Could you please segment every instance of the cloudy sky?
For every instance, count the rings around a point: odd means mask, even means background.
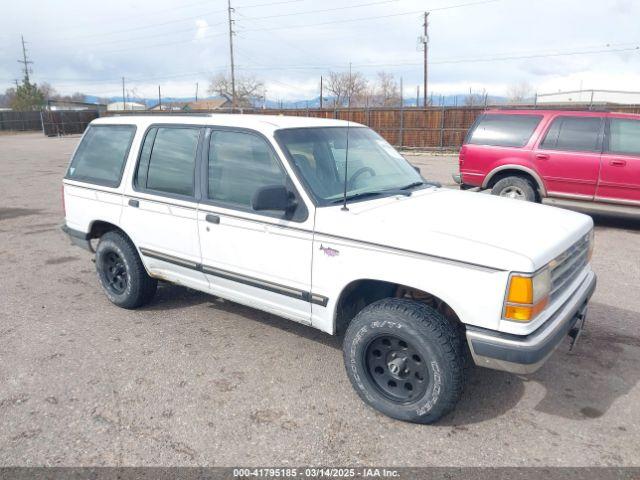
[[[372,80],[380,69],[403,77],[407,97],[415,94],[416,85],[422,82],[422,53],[418,47],[418,38],[422,33],[422,11],[430,10],[430,90],[436,94],[450,94],[485,89],[492,95],[503,95],[511,85],[527,81],[538,93],[580,89],[640,90],[640,0],[255,0],[233,0],[236,35],[234,41],[238,74],[251,75],[264,80],[270,100],[314,98],[318,95],[319,76],[331,70],[347,70],[349,64]],[[121,76],[138,96],[156,97],[158,84],[162,85],[163,96],[193,96],[198,81],[202,97],[213,74],[230,69],[226,0],[120,0],[6,1],[0,19],[0,90],[22,77],[20,35],[26,37],[35,82],[47,81],[62,93],[82,92],[102,96],[121,94]]]

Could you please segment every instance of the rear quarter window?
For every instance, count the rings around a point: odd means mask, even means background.
[[[89,127],[75,153],[68,170],[65,178],[106,186],[115,187],[119,186],[126,160],[136,129],[134,125],[94,125]]]
[[[470,144],[481,145],[509,147],[524,147],[528,142],[541,120],[543,116],[535,115],[516,115],[484,114],[479,120],[468,135],[466,143]]]
[[[611,118],[610,123],[609,143],[607,151],[610,153],[626,155],[635,155],[640,156],[640,120],[622,119]]]

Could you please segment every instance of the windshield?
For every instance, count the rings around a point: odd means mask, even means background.
[[[276,133],[277,140],[289,156],[296,168],[320,203],[326,204],[341,200],[344,194],[345,162],[347,155],[347,127],[319,127],[310,128],[283,129]],[[394,148],[370,128],[350,127],[348,131],[347,196],[352,198],[407,188],[423,182],[421,176]]]

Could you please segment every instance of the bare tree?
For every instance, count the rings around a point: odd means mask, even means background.
[[[533,89],[529,83],[525,81],[523,81],[516,84],[510,86],[507,91],[507,97],[510,103],[521,103],[530,98],[534,95]]]
[[[0,94],[0,107],[9,107],[13,102],[16,95],[16,89],[12,87],[10,87],[5,90],[4,94]]]
[[[84,102],[86,94],[79,92],[75,92],[70,95],[65,95],[58,93],[56,89],[51,85],[47,82],[42,82],[39,86],[39,90],[43,93],[45,101],[50,100],[64,101],[79,102]]]
[[[487,100],[488,94],[485,88],[481,90],[483,91],[477,92],[473,92],[470,87],[469,93],[464,102],[466,106],[478,106],[485,105]]]
[[[47,82],[42,82],[39,87],[43,94],[45,100],[55,99],[58,94],[54,87],[53,87]]]
[[[252,107],[264,100],[265,94],[265,90],[264,83],[260,80],[254,77],[240,77],[236,76],[235,80],[236,98],[236,105],[239,107]],[[215,94],[225,96],[232,99],[232,88],[230,76],[220,73],[212,77],[208,90],[208,94]]]
[[[377,75],[376,83],[372,89],[371,102],[372,105],[388,107],[395,107],[400,105],[401,101],[401,97],[399,87],[393,74],[385,71],[379,71]]]
[[[330,72],[327,81],[327,89],[333,97],[334,106],[346,106],[351,98],[351,105],[353,106],[365,103],[367,98],[367,81],[360,72]]]

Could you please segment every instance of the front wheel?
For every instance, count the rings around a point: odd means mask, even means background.
[[[344,339],[343,352],[347,373],[354,388],[365,403],[388,416],[401,420],[426,424],[435,422],[454,408],[460,397],[464,381],[464,345],[456,328],[439,313],[428,306],[417,302],[401,299],[383,299],[364,308],[349,325]]]

